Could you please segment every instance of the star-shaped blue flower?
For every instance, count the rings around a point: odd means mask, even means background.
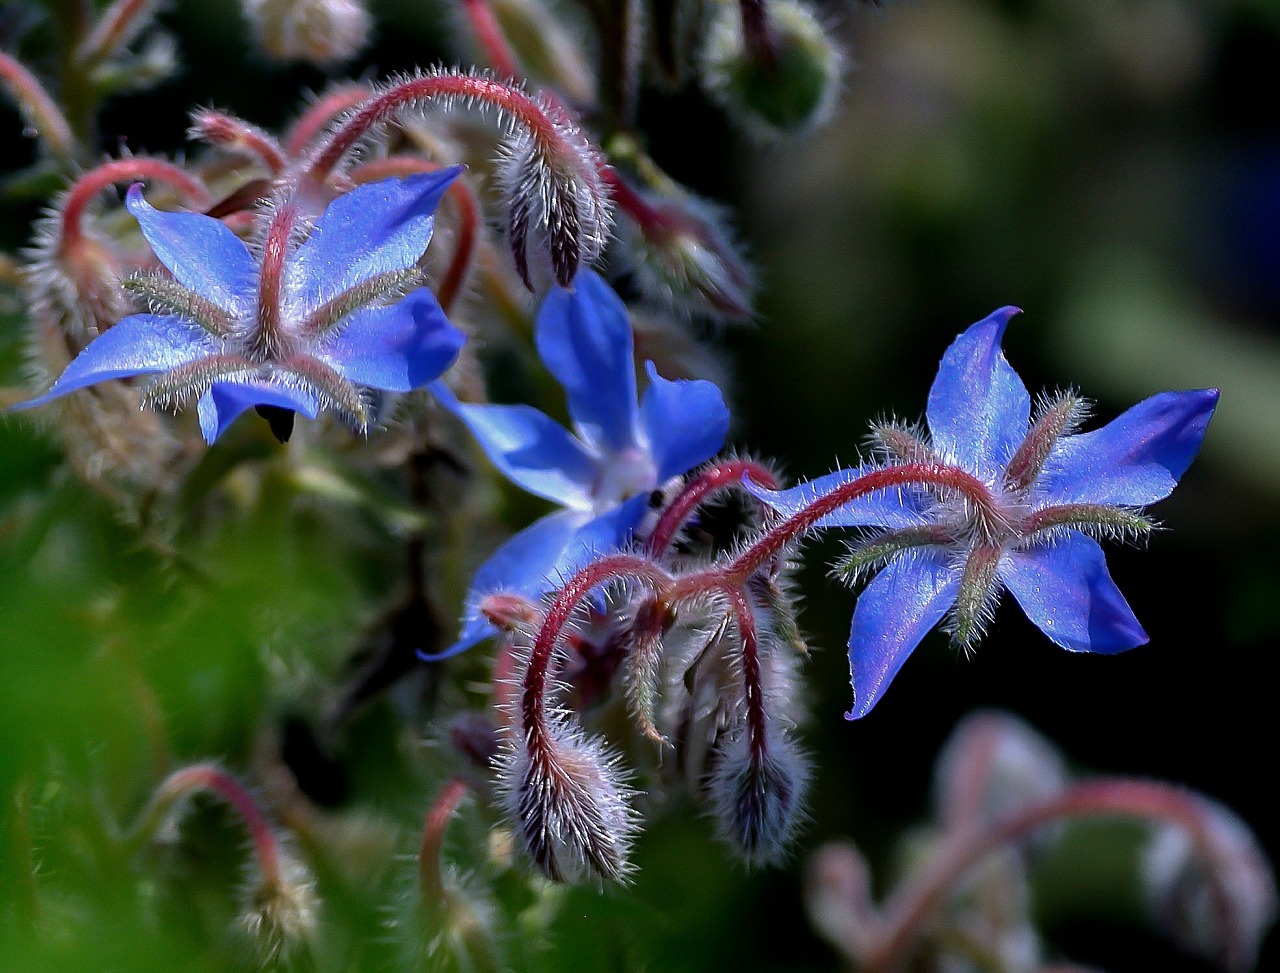
[[[1003,308],[961,334],[945,353],[927,402],[927,433],[890,423],[875,433],[891,464],[913,465],[923,472],[916,483],[863,495],[823,518],[817,526],[866,528],[841,568],[850,579],[875,573],[857,601],[848,646],[854,702],[850,720],[867,714],[928,630],[944,621],[957,643],[967,646],[978,638],[1001,590],[1008,589],[1030,619],[1056,644],[1072,651],[1115,653],[1144,643],[1149,639],[1108,573],[1098,537],[1142,534],[1152,526],[1139,509],[1167,497],[1196,455],[1219,397],[1216,389],[1161,393],[1145,400],[1099,430],[1076,433],[1086,405],[1072,393],[1043,399],[1033,416],[1029,392],[1004,357],[999,342],[1016,308]],[[785,491],[752,490],[783,516],[791,516],[836,488],[887,465],[871,464],[836,472]]]
[[[424,386],[451,365],[465,340],[421,283],[416,265],[431,238],[436,206],[462,166],[427,174],[366,184],[334,200],[309,230],[295,204],[285,199],[268,219],[264,242],[255,253],[218,220],[201,214],[160,212],[145,202],[139,184],[130,188],[126,204],[167,273],[125,282],[150,304],[150,312],[127,316],[86,346],[45,394],[19,406],[27,409],[104,380],[151,375],[143,390],[145,403],[168,407],[196,396],[202,433],[211,444],[249,407],[274,407],[314,418],[323,407],[336,410],[355,428],[364,432],[373,417],[367,389],[402,392]]]
[[[500,472],[517,485],[564,508],[542,518],[506,542],[475,574],[458,642],[435,658],[444,658],[465,650],[497,631],[477,610],[482,598],[497,591],[536,598],[593,555],[625,545],[643,517],[652,490],[710,458],[723,446],[730,417],[718,387],[706,380],[666,380],[647,362],[649,385],[638,403],[632,329],[626,306],[603,279],[587,269],[576,276],[573,290],[553,289],[544,300],[537,318],[536,345],[544,364],[565,389],[576,435],[529,405],[464,405],[439,382],[431,387],[441,402],[465,423]]]

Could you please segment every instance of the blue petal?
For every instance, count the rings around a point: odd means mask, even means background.
[[[455,655],[496,634],[498,630],[479,613],[479,605],[483,598],[496,592],[516,594],[531,599],[536,599],[559,579],[548,582],[548,577],[556,575],[558,565],[583,522],[583,514],[569,511],[559,511],[540,519],[505,542],[477,571],[466,599],[466,612],[458,640],[439,654],[419,653],[425,661],[435,661]]]
[[[1004,467],[1026,435],[1030,414],[1030,397],[1026,387],[1004,357],[999,345],[1006,326],[1018,308],[1004,307],[962,333],[944,353],[937,376],[929,393],[926,415],[935,450],[945,458],[991,482]]]
[[[449,323],[433,295],[425,289],[418,289],[391,307],[369,309],[355,313],[316,351],[316,356],[329,364],[349,381],[381,390],[403,392],[422,387],[436,378],[452,364],[466,340],[466,335]]]
[[[882,527],[892,529],[921,525],[927,522],[920,503],[912,489],[899,487],[874,492],[851,500],[816,522],[815,526],[820,528],[843,527]],[[840,486],[878,468],[873,466],[842,469],[782,491],[769,490],[748,479],[744,484],[751,493],[784,517],[790,517]]]
[[[303,390],[258,379],[242,381],[217,381],[198,400],[198,416],[202,432],[207,443],[212,445],[238,417],[250,408],[260,405],[274,406],[295,411],[313,420],[319,411],[319,404],[314,396]]]
[[[1086,433],[1062,438],[1050,454],[1044,473],[1038,482],[1043,498],[1050,503],[1095,503],[1139,506],[1154,503],[1169,495],[1198,452],[1219,397],[1216,388],[1179,392],[1165,392],[1144,400],[1102,428]]]
[[[15,406],[16,410],[31,408],[77,390],[103,381],[165,371],[217,353],[220,349],[204,330],[173,317],[145,314],[139,314],[124,318],[85,347],[44,395]]]
[[[1030,620],[1056,644],[1072,651],[1115,653],[1147,643],[1148,637],[1108,573],[1102,548],[1092,539],[1073,530],[1051,543],[1006,553],[998,568],[998,575],[1014,596]]]
[[[845,717],[850,720],[860,718],[870,711],[911,653],[927,632],[940,622],[957,598],[961,573],[948,551],[940,548],[917,548],[900,553],[873,579],[859,597],[854,613],[848,646],[851,678],[854,692],[854,707]]]
[[[668,381],[660,376],[652,362],[646,362],[650,382],[640,407],[640,420],[660,482],[691,469],[714,455],[723,446],[729,426],[729,413],[719,388],[709,381],[699,380]]]
[[[576,276],[573,290],[553,289],[544,300],[537,319],[536,344],[544,364],[566,390],[570,416],[586,442],[603,451],[620,452],[636,444],[637,398],[632,332],[628,310],[609,285],[595,273],[585,269]]]
[[[559,424],[534,408],[522,405],[477,405],[460,403],[441,382],[431,384],[432,392],[442,405],[462,420],[503,475],[527,491],[562,505],[585,510],[592,506],[591,489],[598,472],[596,459]]]
[[[243,242],[219,220],[198,213],[158,211],[143,198],[140,184],[134,184],[127,194],[126,207],[138,222],[143,234],[157,257],[179,283],[234,316],[247,314],[252,308],[259,275],[257,263]]]
[[[444,192],[465,168],[459,165],[404,179],[394,178],[364,185],[335,199],[319,219],[308,238],[289,259],[285,271],[287,293],[301,304],[296,315],[304,317],[337,295],[377,275],[413,267],[425,252],[433,231],[434,212]]]

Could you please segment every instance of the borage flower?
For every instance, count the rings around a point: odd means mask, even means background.
[[[287,198],[270,214],[260,252],[254,253],[220,221],[201,214],[160,212],[145,202],[139,184],[130,188],[126,204],[167,273],[130,279],[124,284],[149,304],[149,311],[124,318],[86,346],[45,394],[18,407],[31,408],[98,382],[141,375],[153,376],[143,388],[143,404],[171,408],[197,396],[200,426],[210,444],[238,417],[253,406],[270,417],[279,436],[287,439],[295,412],[313,419],[322,408],[332,409],[362,433],[374,418],[367,389],[401,392],[419,388],[440,375],[454,360],[466,337],[449,324],[434,297],[423,287],[417,264],[431,238],[436,205],[462,166],[428,174],[367,184],[334,200],[307,233],[298,205]]]
[[[848,719],[865,716],[928,630],[943,621],[957,644],[968,648],[979,638],[1002,588],[1009,589],[1025,613],[1053,642],[1069,650],[1114,653],[1145,643],[1149,639],[1108,573],[1097,537],[1143,535],[1154,525],[1139,510],[1167,496],[1195,457],[1218,399],[1217,389],[1162,393],[1145,400],[1099,430],[1077,434],[1087,403],[1069,392],[1041,399],[1033,419],[1030,395],[1001,352],[1000,340],[1016,308],[1003,308],[964,332],[945,353],[927,401],[926,432],[891,423],[874,429],[874,437],[890,464],[842,470],[785,491],[752,490],[786,517],[862,477],[895,473],[898,486],[863,493],[816,522],[816,526],[868,528],[837,569],[851,581],[875,573],[859,598],[852,621],[849,655],[855,702]]]
[[[723,445],[730,419],[719,388],[706,380],[666,380],[647,362],[648,387],[638,403],[632,329],[625,305],[602,278],[586,269],[576,276],[573,291],[554,287],[540,307],[535,339],[541,360],[566,391],[576,436],[539,410],[523,405],[462,404],[439,382],[431,386],[440,401],[466,424],[499,471],[515,484],[564,508],[544,517],[510,539],[479,569],[470,589],[460,639],[436,659],[462,652],[497,631],[478,611],[482,598],[497,591],[535,598],[595,554],[624,546],[643,518],[652,490],[713,456]]]

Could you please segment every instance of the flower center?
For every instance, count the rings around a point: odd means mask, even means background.
[[[592,490],[595,514],[602,514],[635,495],[652,491],[657,484],[657,471],[651,457],[645,451],[632,447],[612,455],[603,465]]]

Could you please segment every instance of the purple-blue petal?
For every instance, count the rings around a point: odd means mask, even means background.
[[[1102,549],[1093,539],[1070,530],[1064,537],[1020,551],[1010,551],[1002,559],[998,568],[999,578],[1009,589],[1029,619],[1056,644],[1072,651],[1115,653],[1146,643],[1149,638],[1108,573]]]
[[[652,362],[646,362],[650,383],[641,402],[640,423],[660,482],[691,469],[717,453],[723,446],[729,427],[729,413],[720,390],[714,383],[703,380],[668,380],[660,376]]]
[[[143,234],[157,257],[179,283],[234,316],[244,315],[252,309],[259,273],[257,263],[243,242],[220,220],[193,212],[168,212],[155,209],[143,198],[141,184],[134,184],[127,193],[126,207],[138,222]]]
[[[465,167],[456,166],[402,179],[394,178],[363,185],[333,200],[318,220],[309,237],[288,260],[285,271],[287,293],[299,303],[298,316],[307,315],[333,297],[379,274],[412,268],[425,252],[433,231],[435,211],[445,191]]]
[[[1219,397],[1218,389],[1160,393],[1141,402],[1100,429],[1062,438],[1048,457],[1044,472],[1037,482],[1041,498],[1048,503],[1093,503],[1138,506],[1153,503],[1167,497],[1197,454]]]
[[[585,510],[592,506],[591,490],[598,473],[597,461],[576,438],[544,413],[526,405],[480,405],[460,403],[442,382],[431,384],[432,393],[442,405],[462,420],[503,475],[527,491],[564,506]]]
[[[989,481],[1004,467],[1026,435],[1030,414],[1030,396],[1023,382],[1004,357],[1000,344],[1007,323],[1020,309],[1006,306],[964,331],[945,352],[928,398],[926,417],[936,453]]]
[[[316,350],[316,357],[328,363],[349,381],[385,391],[405,392],[422,387],[439,376],[453,363],[466,340],[465,334],[449,323],[434,296],[425,289],[418,289],[390,307],[367,309],[354,314]]]
[[[892,529],[922,525],[927,522],[921,503],[910,487],[897,487],[866,494],[848,502],[816,522],[815,526],[821,528],[844,527],[880,527]],[[841,469],[782,491],[769,490],[748,479],[744,484],[751,493],[782,516],[789,517],[841,486],[877,469],[873,466]]]
[[[305,390],[260,379],[215,382],[198,400],[198,414],[200,426],[206,442],[212,445],[238,417],[250,408],[261,405],[289,409],[313,420],[319,412],[319,404],[315,396]]]
[[[219,347],[205,331],[178,318],[148,314],[128,316],[103,333],[82,350],[45,394],[13,407],[17,410],[35,407],[74,391],[107,380],[166,371],[217,353]]]
[[[593,271],[581,270],[575,279],[573,291],[555,287],[545,298],[538,315],[536,331],[537,350],[545,365],[567,391],[569,413],[585,441],[604,452],[620,452],[636,444],[637,401],[632,329],[627,308],[609,285]]]
[[[948,551],[940,548],[915,548],[897,555],[867,586],[858,599],[853,618],[848,646],[854,705],[845,718],[852,720],[866,715],[876,703],[911,653],[929,630],[940,622],[957,599],[961,570],[954,563]]]
[[[536,599],[555,582],[546,579],[556,576],[558,566],[584,520],[584,514],[573,511],[559,511],[542,518],[509,539],[478,569],[467,596],[465,613],[458,639],[441,653],[421,656],[426,661],[435,661],[455,655],[496,634],[497,630],[479,611],[479,603],[488,595],[499,592],[519,595],[529,599]]]

